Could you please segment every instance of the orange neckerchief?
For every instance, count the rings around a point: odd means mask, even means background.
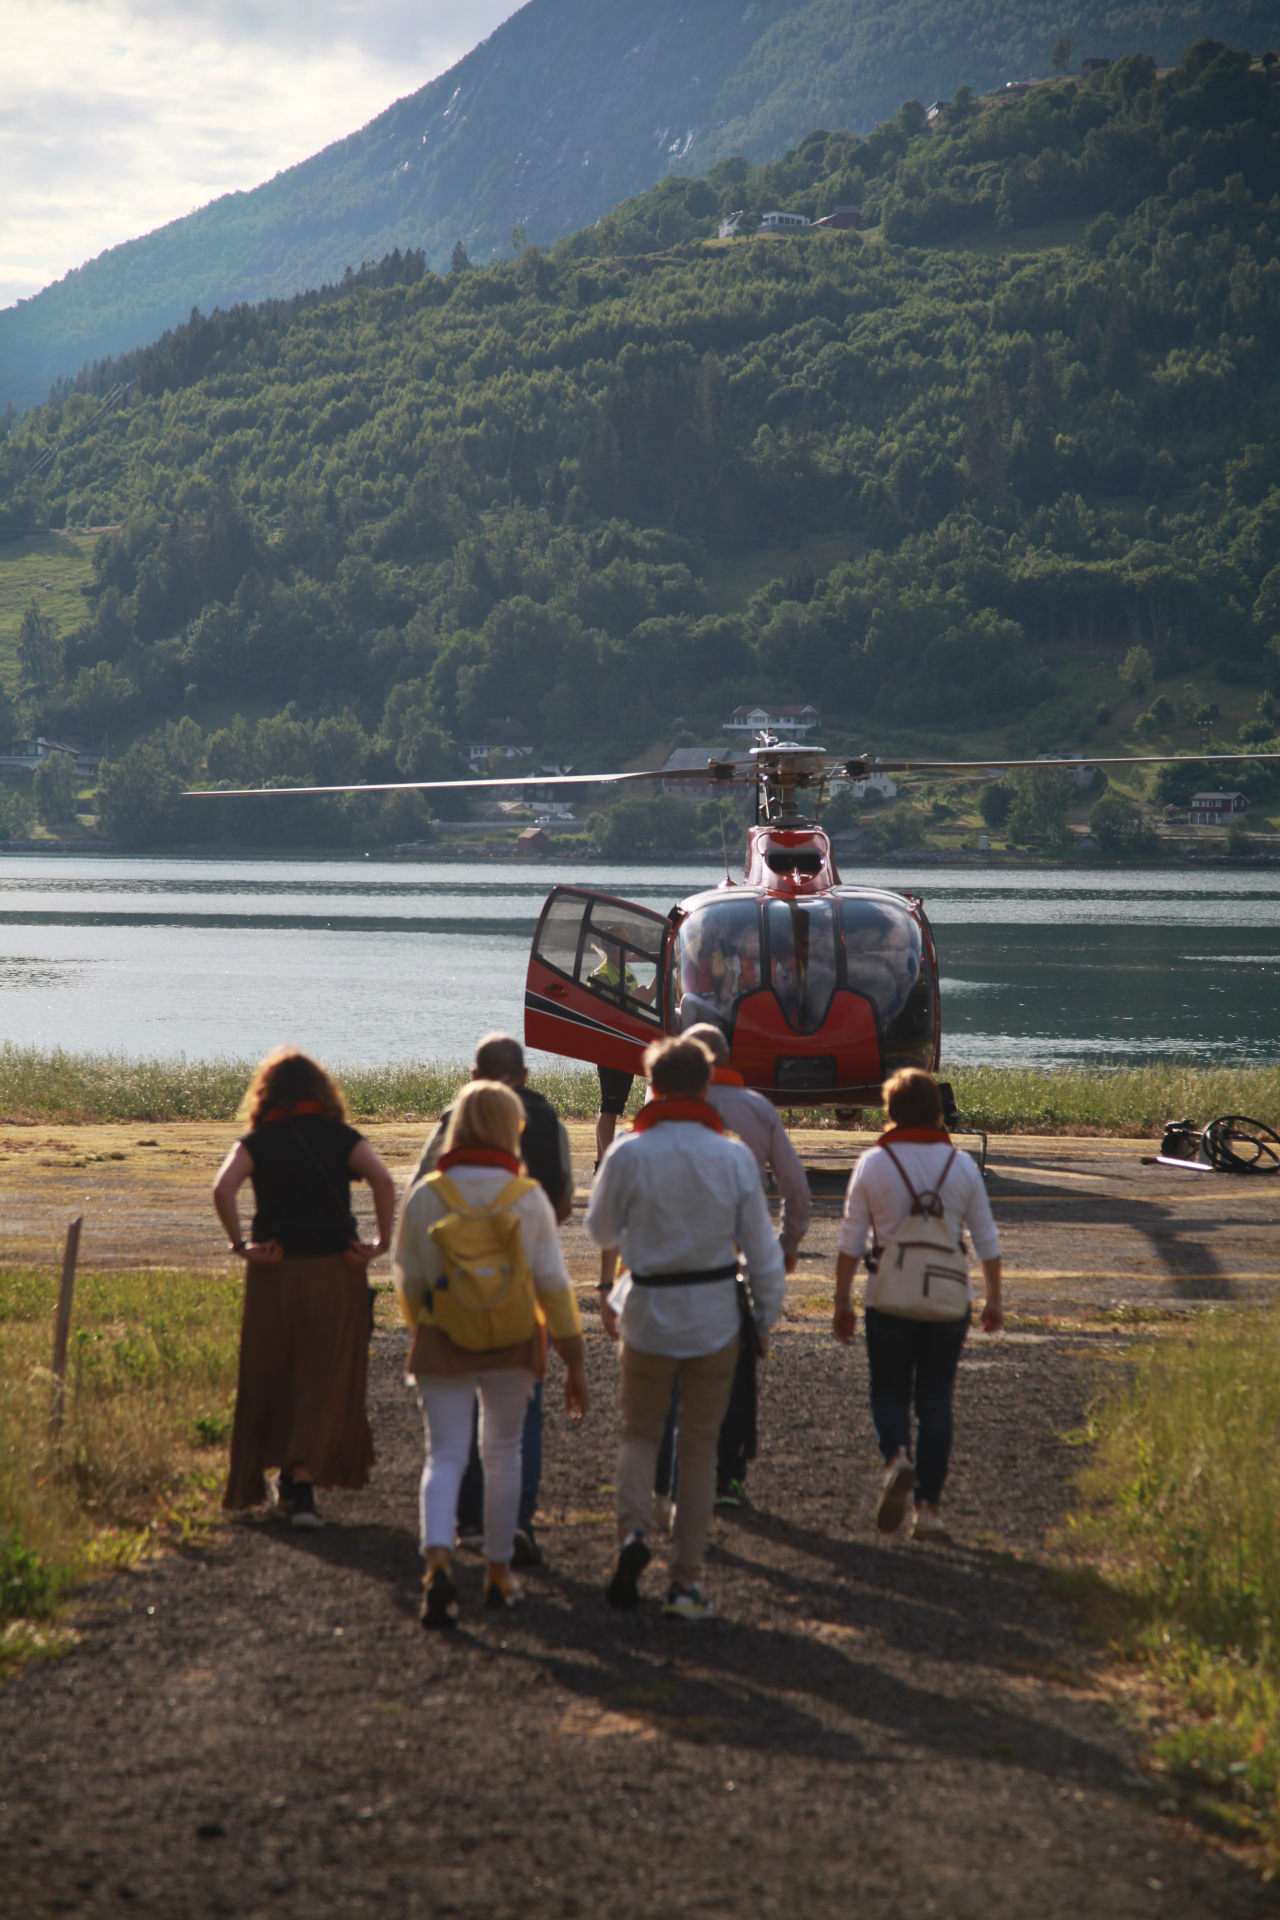
[[[712,1073],[712,1084],[736,1087],[746,1087],[745,1079],[740,1073],[728,1067],[722,1066],[716,1066]]]
[[[290,1107],[276,1107],[269,1110],[262,1115],[258,1125],[299,1116],[324,1115],[330,1111],[324,1102],[316,1100],[305,1100],[296,1103]]]
[[[942,1144],[951,1145],[950,1135],[944,1130],[940,1129],[914,1127],[910,1128],[893,1127],[880,1136],[875,1145],[896,1144]]]
[[[632,1122],[632,1133],[643,1133],[662,1121],[694,1121],[720,1134],[724,1132],[723,1122],[713,1107],[705,1101],[692,1098],[657,1095],[643,1107]]]
[[[444,1172],[455,1166],[494,1166],[502,1168],[514,1175],[521,1174],[521,1164],[518,1157],[495,1147],[474,1145],[459,1147],[442,1156],[437,1165],[437,1171]]]

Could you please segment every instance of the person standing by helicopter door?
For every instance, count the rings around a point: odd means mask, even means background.
[[[869,1259],[864,1311],[872,1416],[887,1469],[876,1515],[879,1532],[897,1532],[914,1500],[912,1536],[920,1541],[947,1533],[939,1508],[952,1444],[954,1380],[973,1310],[961,1297],[959,1318],[911,1318],[878,1303],[889,1261],[871,1262],[912,1216],[940,1214],[961,1250],[966,1225],[982,1265],[986,1290],[980,1321],[985,1333],[1003,1328],[1001,1245],[980,1170],[967,1154],[956,1152],[944,1127],[941,1094],[931,1075],[919,1069],[902,1069],[884,1084],[882,1096],[891,1126],[858,1161],[848,1187],[838,1248],[832,1335],[848,1346],[856,1330],[851,1288],[859,1257]],[[911,1408],[913,1396],[918,1426],[916,1460],[911,1463]],[[963,1270],[957,1274],[957,1289],[973,1300],[972,1286]]]
[[[471,1079],[504,1083],[518,1095],[526,1121],[521,1137],[521,1157],[528,1172],[541,1185],[554,1210],[558,1226],[571,1215],[574,1187],[570,1145],[566,1128],[546,1097],[529,1085],[522,1045],[511,1035],[495,1031],[483,1037],[476,1049]],[[522,1484],[512,1564],[520,1570],[540,1566],[544,1560],[533,1529],[540,1488],[543,1429],[543,1381],[538,1380],[529,1401],[522,1436]],[[478,1405],[473,1417],[470,1455],[459,1493],[457,1515],[459,1539],[478,1544],[483,1534],[484,1476],[479,1449]],[[446,1109],[423,1150],[410,1183],[410,1189],[438,1167],[453,1109]]]
[[[622,988],[627,996],[651,1005],[656,997],[656,982],[642,988],[624,961],[624,948],[629,938],[628,928],[622,924],[604,924],[599,928],[601,961],[586,977],[587,987],[615,998]],[[635,1076],[624,1070],[597,1065],[600,1088],[600,1108],[596,1125],[596,1169],[614,1139],[619,1118],[624,1114]]]

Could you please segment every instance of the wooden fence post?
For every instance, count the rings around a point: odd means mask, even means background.
[[[50,1429],[56,1434],[60,1432],[64,1416],[66,1359],[72,1310],[77,1259],[83,1216],[78,1216],[69,1224],[65,1245],[60,1294],[57,1311],[52,1369],[55,1379],[55,1392]]]

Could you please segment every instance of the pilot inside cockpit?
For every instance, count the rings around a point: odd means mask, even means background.
[[[678,1024],[681,1032],[701,1022],[711,1021],[728,1030],[737,1001],[761,985],[760,935],[754,905],[747,916],[742,909],[711,908],[694,915],[682,927],[680,936]]]

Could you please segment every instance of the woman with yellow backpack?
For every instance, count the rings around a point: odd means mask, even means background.
[[[512,1089],[497,1081],[471,1081],[457,1098],[437,1169],[413,1188],[401,1217],[394,1255],[400,1308],[414,1336],[409,1361],[426,1427],[427,1450],[420,1490],[422,1549],[427,1562],[421,1618],[426,1629],[450,1628],[457,1623],[457,1594],[451,1571],[459,1490],[469,1455],[475,1395],[480,1393],[480,1445],[485,1487],[486,1607],[502,1609],[516,1605],[522,1592],[510,1569],[521,1487],[521,1434],[528,1399],[545,1370],[549,1339],[566,1366],[565,1405],[572,1419],[582,1418],[588,1405],[582,1325],[551,1205],[538,1181],[522,1175],[519,1152],[524,1110]]]

